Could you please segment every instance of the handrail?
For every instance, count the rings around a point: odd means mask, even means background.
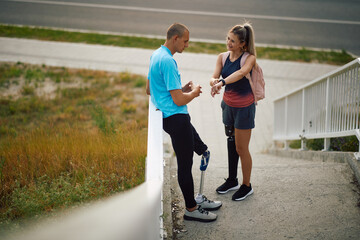
[[[305,139],[324,138],[324,150],[329,150],[330,144],[330,138],[354,135],[360,140],[359,127],[360,129],[360,57],[347,64],[304,85],[274,100],[274,129],[273,140],[284,140],[286,149],[289,140],[301,139],[302,145],[302,149],[306,149]],[[360,159],[360,146],[359,152],[354,155]]]
[[[162,118],[162,112],[155,107],[151,100],[151,97],[149,97],[149,106],[148,129],[148,138],[146,170],[146,174],[145,179],[146,181],[154,179],[158,180],[163,181],[163,141]]]
[[[281,99],[293,94],[294,93],[295,93],[302,90],[303,89],[315,84],[320,81],[329,77],[332,77],[340,72],[341,72],[356,64],[360,64],[360,58],[358,58],[348,63],[343,66],[336,69],[328,73],[313,80],[308,83],[301,86],[289,92],[278,97],[273,100],[274,102]]]
[[[146,164],[146,177],[144,183],[126,192],[117,194],[113,196],[79,208],[72,212],[67,211],[67,213],[58,217],[49,219],[25,230],[6,237],[4,240],[62,240],[66,239],[79,240],[85,239],[90,240],[147,239],[162,239],[162,197],[163,175],[163,146],[162,113],[156,109],[149,99],[148,145]]]

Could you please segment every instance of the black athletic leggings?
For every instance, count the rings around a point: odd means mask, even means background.
[[[192,174],[193,154],[194,150],[198,155],[202,155],[206,151],[207,147],[200,138],[198,134],[193,126],[190,121],[190,116],[187,114],[176,114],[163,119],[163,129],[170,135],[172,142],[173,148],[175,152],[177,160],[178,168],[178,181],[185,200],[185,205],[187,208],[191,208],[197,205],[197,204],[194,198],[194,186]]]

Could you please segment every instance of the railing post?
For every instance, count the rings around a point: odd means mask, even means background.
[[[325,131],[327,134],[330,130],[331,122],[331,106],[330,101],[332,97],[331,94],[330,77],[327,78],[326,91],[326,98],[325,117]],[[324,146],[323,151],[329,151],[330,147],[330,138],[324,138]]]
[[[284,150],[288,150],[289,148],[289,142],[290,141],[286,140],[284,142]]]
[[[306,140],[304,134],[305,136],[305,89],[302,89],[302,107],[301,109],[302,113],[301,117],[302,115],[302,127],[303,131],[301,137],[301,149],[299,150],[303,151],[307,150],[306,144]]]
[[[359,161],[360,161],[360,131],[358,128],[356,131],[356,136],[359,142],[359,150],[358,148],[359,151],[354,153],[355,158]]]
[[[288,126],[288,97],[286,97],[285,100],[285,106],[284,113],[285,117],[284,126],[285,130],[284,132],[286,139],[288,136],[288,128],[287,130]],[[284,144],[284,149],[287,150],[289,149],[289,145],[287,140],[285,140]]]
[[[306,144],[306,140],[307,139],[303,138],[301,140],[301,149],[299,150],[304,151],[308,150]]]

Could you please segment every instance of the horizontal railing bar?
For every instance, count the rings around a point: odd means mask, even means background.
[[[358,136],[360,135],[359,133],[359,129],[355,129],[355,130],[344,131],[340,132],[326,133],[306,134],[305,133],[302,137],[309,139],[330,138],[343,137],[350,136],[354,136],[352,135]],[[284,140],[301,140],[300,136],[296,137],[294,136],[275,136],[274,135],[273,140],[283,141]]]
[[[152,232],[154,228],[143,228],[143,226],[149,226],[149,224],[157,225],[158,217],[157,215],[158,209],[150,206],[157,206],[161,199],[162,181],[150,180],[126,192],[117,194],[106,199],[98,201],[85,207],[82,206],[69,213],[70,210],[55,218],[48,219],[29,228],[25,231],[9,237],[5,239],[28,240],[62,240],[66,239],[79,240],[87,239],[88,240],[95,240],[102,239],[107,240],[130,239],[155,239]]]
[[[360,64],[360,58],[357,58],[351,62],[328,73],[300,87],[293,90],[286,94],[282,95],[274,100],[274,102],[278,101],[285,98],[286,97],[298,92],[305,88],[307,88],[315,84],[320,81],[325,80],[329,77],[334,77],[332,76],[336,75],[345,70],[353,65],[358,64]]]

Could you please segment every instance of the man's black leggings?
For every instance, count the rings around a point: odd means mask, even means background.
[[[176,114],[163,119],[163,129],[170,135],[172,142],[173,147],[176,155],[178,167],[178,181],[185,200],[185,207],[190,208],[195,207],[197,203],[194,198],[194,186],[192,174],[193,154],[194,150],[198,155],[202,155],[206,151],[207,147],[200,138],[198,134],[193,126],[190,121],[190,116],[187,114]]]

